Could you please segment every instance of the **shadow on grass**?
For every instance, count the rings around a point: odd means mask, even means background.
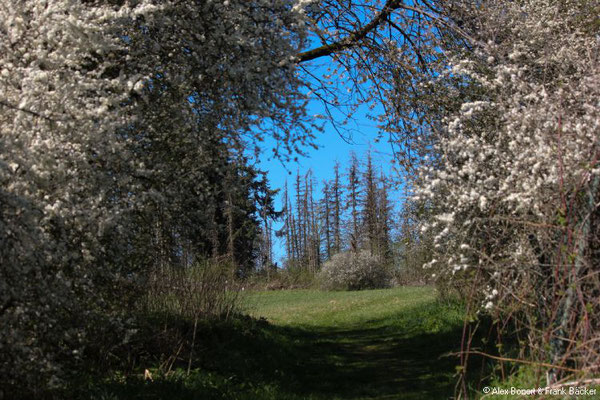
[[[436,313],[431,314],[432,304],[410,310],[410,317],[388,318],[384,320],[371,320],[356,326],[336,327],[293,327],[272,325],[262,321],[255,335],[240,336],[240,331],[233,332],[231,339],[224,342],[208,344],[202,358],[204,368],[233,376],[237,379],[257,385],[276,386],[281,392],[274,398],[327,399],[446,399],[453,397],[457,359],[446,354],[459,350],[462,328],[462,324],[435,326]],[[435,325],[426,329],[414,321],[428,320]]]
[[[201,328],[193,366],[194,372],[189,376],[182,372],[186,363],[182,358],[179,373],[152,383],[136,378],[97,387],[96,393],[110,393],[92,398],[171,399],[271,399],[275,400],[324,399],[448,399],[453,397],[457,359],[444,355],[459,349],[462,325],[456,323],[431,329],[422,329],[415,321],[438,319],[426,310],[417,308],[410,310],[411,318],[402,317],[368,321],[355,326],[337,327],[293,327],[273,325],[265,321],[243,317],[232,322],[207,324]]]
[[[415,336],[406,336],[399,332],[395,334],[386,327],[379,328],[334,330],[322,329],[311,331],[299,329],[280,329],[280,333],[295,343],[292,351],[295,355],[294,362],[283,363],[279,366],[289,378],[279,382],[282,388],[301,396],[315,396],[326,399],[358,399],[362,398],[385,399],[444,399],[451,398],[454,392],[454,377],[456,358],[445,357],[446,353],[456,350],[456,344],[460,342],[460,328],[436,334],[422,334]]]

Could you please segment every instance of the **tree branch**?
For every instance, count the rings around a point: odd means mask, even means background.
[[[387,0],[381,12],[374,17],[371,21],[362,28],[356,31],[351,33],[346,37],[336,42],[325,44],[321,46],[301,53],[297,55],[297,62],[301,63],[322,57],[327,56],[354,46],[371,32],[384,22],[392,22],[390,16],[396,10],[401,9],[413,12],[429,18],[450,29],[467,41],[474,44],[480,44],[476,40],[461,29],[448,21],[425,10],[408,5],[403,4],[402,0]],[[423,2],[430,8],[435,11],[435,9],[427,2]],[[404,32],[400,31],[405,37]]]
[[[551,368],[558,369],[574,373],[581,372],[581,370],[543,362],[538,362],[520,359],[510,358],[498,356],[491,355],[491,354],[475,350],[466,351],[455,353],[450,353],[450,355],[471,354],[479,355],[496,360],[524,364],[541,367]]]
[[[300,63],[316,59],[324,56],[328,56],[334,53],[353,46],[357,42],[365,38],[368,34],[370,32],[378,27],[381,23],[387,19],[392,12],[400,7],[401,0],[387,0],[381,12],[374,17],[371,21],[362,28],[352,33],[347,37],[339,41],[321,46],[317,48],[300,53],[297,57],[298,62]]]
[[[18,107],[1,100],[0,101],[0,106],[2,106],[18,111],[24,112],[31,115],[44,119],[48,121],[53,121],[52,119],[37,112],[31,110]]]

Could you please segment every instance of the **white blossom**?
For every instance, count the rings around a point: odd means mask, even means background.
[[[118,318],[106,322],[97,310],[108,309],[122,282],[136,272],[127,270],[135,254],[144,254],[152,242],[143,243],[136,234],[143,219],[153,220],[156,209],[171,213],[188,193],[185,188],[203,188],[204,178],[197,167],[207,158],[201,142],[211,137],[234,143],[252,142],[254,135],[272,135],[284,153],[311,139],[305,128],[304,97],[299,79],[291,62],[305,41],[304,13],[293,0],[208,2],[184,1],[85,2],[68,0],[2,1],[0,7],[0,265],[0,365],[3,372],[2,382],[41,384],[58,381],[66,363],[75,362],[74,355],[85,354],[87,326],[123,325]],[[168,95],[161,95],[160,87],[168,88]]]
[[[543,0],[528,0],[520,2],[488,2],[477,15],[483,28],[477,33],[476,56],[454,55],[451,76],[462,77],[469,83],[480,89],[481,97],[466,99],[444,119],[445,128],[436,137],[435,153],[441,155],[434,168],[429,165],[422,166],[415,181],[415,198],[433,208],[432,223],[425,225],[434,232],[434,256],[441,266],[437,275],[456,275],[465,269],[474,267],[484,269],[485,275],[499,278],[506,271],[524,269],[524,260],[532,254],[529,234],[540,234],[539,226],[550,226],[556,223],[557,212],[561,207],[561,193],[591,180],[592,175],[598,175],[598,161],[600,122],[600,75],[599,44],[597,36],[581,29],[582,20],[564,13],[564,9],[586,7],[576,2],[550,2]],[[482,305],[489,310],[493,305],[488,301]],[[495,298],[498,293],[495,288],[490,292]]]

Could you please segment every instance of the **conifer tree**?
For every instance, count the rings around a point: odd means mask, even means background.
[[[321,217],[323,221],[323,230],[325,238],[325,254],[328,260],[332,254],[332,240],[331,236],[332,230],[331,224],[332,220],[331,215],[331,194],[330,183],[324,180],[323,185],[322,213]]]
[[[392,261],[393,255],[391,251],[392,247],[391,240],[392,221],[391,216],[393,208],[389,198],[389,179],[381,172],[379,180],[379,187],[377,199],[377,210],[378,214],[377,233],[379,248],[379,257],[385,262]]]
[[[350,248],[354,251],[358,250],[360,243],[359,199],[360,181],[360,174],[358,158],[355,153],[351,153],[351,157],[348,172],[348,182],[347,186],[348,192],[347,194],[348,198],[348,208],[350,209],[351,227],[349,234],[349,240]]]
[[[378,189],[370,151],[368,151],[366,157],[366,169],[363,175],[362,185],[364,194],[361,200],[363,220],[364,225],[363,227],[365,238],[364,238],[372,255],[380,255],[380,239],[378,236]]]
[[[332,188],[331,188],[333,204],[333,224],[334,246],[334,253],[339,253],[342,249],[341,221],[343,208],[341,203],[343,196],[343,192],[342,187],[340,181],[340,177],[339,162],[336,162],[334,166],[334,178]]]

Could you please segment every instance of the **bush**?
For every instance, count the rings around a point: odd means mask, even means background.
[[[390,267],[381,262],[379,258],[373,255],[369,251],[363,250],[358,252],[345,252],[336,254],[328,261],[324,265],[319,275],[319,279],[322,287],[326,289],[341,290],[357,290],[383,288],[391,286],[393,275]]]
[[[241,285],[234,279],[236,269],[233,264],[215,259],[200,262],[190,267],[178,267],[168,266],[152,271],[146,284],[147,291],[137,308],[133,309],[137,329],[128,340],[115,347],[115,366],[117,370],[134,371],[141,365],[159,365],[158,370],[162,373],[168,374],[175,368],[185,368],[190,372],[206,338],[201,338],[202,334],[207,328],[229,322],[240,313],[241,293]]]
[[[148,291],[145,299],[144,306],[146,312],[182,317],[191,319],[212,317],[227,318],[237,312],[240,301],[240,288],[234,277],[234,267],[217,261],[206,261],[189,268],[182,268],[170,267],[159,269],[152,274],[148,283]]]

